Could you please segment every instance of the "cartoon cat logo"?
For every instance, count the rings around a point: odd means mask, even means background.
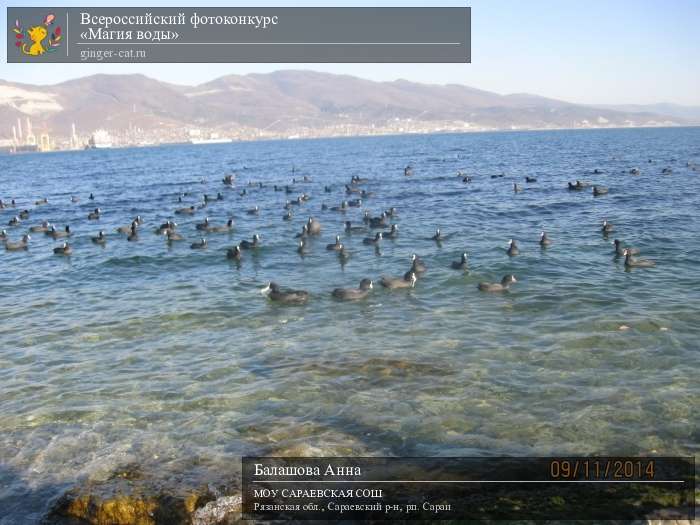
[[[55,19],[55,14],[48,14],[44,19],[41,25],[30,27],[26,30],[23,30],[19,20],[15,20],[15,27],[13,28],[16,38],[15,46],[19,48],[22,53],[29,56],[38,56],[56,51],[61,44],[62,37],[60,25],[56,27],[49,36],[49,28],[53,23]],[[44,43],[48,36],[48,42]]]

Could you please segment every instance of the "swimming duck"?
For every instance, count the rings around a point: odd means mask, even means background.
[[[128,236],[127,237],[127,241],[132,242],[137,241],[138,239],[138,232],[137,223],[134,221],[132,224],[131,230]]]
[[[17,225],[21,224],[21,219],[18,217],[20,216],[15,216],[8,221],[8,226],[14,227],[15,226],[19,226]]]
[[[309,295],[307,291],[299,290],[282,290],[275,282],[269,282],[267,286],[262,291],[262,293],[267,294],[270,300],[277,302],[288,304],[301,304],[307,302],[309,298]]]
[[[308,224],[304,224],[301,232],[295,235],[295,238],[302,238],[302,239],[307,237],[309,233],[308,226]]]
[[[346,212],[348,207],[348,202],[344,200],[344,201],[341,202],[340,206],[336,206],[329,208],[332,210],[330,211]]]
[[[237,245],[227,250],[227,259],[234,260],[241,260],[242,256],[241,248]]]
[[[176,209],[174,213],[180,215],[191,215],[195,213],[196,209],[194,205],[193,206]]]
[[[89,213],[88,216],[88,220],[97,220],[100,218],[101,212],[99,208],[95,208],[95,210]]]
[[[326,249],[330,251],[338,251],[342,248],[342,244],[340,240],[340,236],[338,234],[335,239],[335,243],[329,244],[327,244]]]
[[[370,212],[369,210],[365,210],[363,214],[363,221],[364,223],[369,224],[371,219]]]
[[[47,221],[42,221],[41,225],[36,225],[29,228],[29,231],[33,233],[45,233],[48,231],[50,227],[50,223]]]
[[[71,237],[72,233],[70,229],[70,226],[66,225],[64,230],[56,230],[55,226],[52,225],[48,231],[44,233],[50,236],[55,239],[60,238],[67,237]]]
[[[298,244],[297,249],[297,253],[298,253],[303,256],[307,253],[307,244],[305,240],[301,239]]]
[[[72,196],[71,198],[71,202],[74,203],[78,203],[80,201],[79,197],[76,196]]]
[[[135,221],[133,221],[128,225],[121,226],[117,228],[116,227],[116,232],[119,233],[126,234],[130,234],[135,224]]]
[[[345,262],[350,257],[350,253],[342,243],[341,246],[337,253],[339,258],[341,262],[341,264]]]
[[[600,196],[608,194],[609,190],[607,187],[601,186],[593,186],[593,190],[592,192],[594,196]]]
[[[223,184],[230,186],[231,186],[235,183],[234,182],[235,175],[226,175],[222,180]]]
[[[641,251],[639,249],[631,247],[624,247],[622,243],[619,239],[615,239],[612,243],[615,247],[615,252],[616,256],[625,256],[625,250],[627,250],[630,254],[634,255],[638,255]]]
[[[417,274],[425,273],[427,271],[427,267],[422,261],[416,254],[411,254],[411,264],[412,262],[411,270]]]
[[[537,178],[528,176],[526,176],[525,179],[526,183],[533,183],[537,182]]]
[[[252,238],[252,242],[247,240],[242,240],[239,245],[241,249],[256,249],[259,247],[260,243],[260,237],[258,234],[254,234]]]
[[[398,237],[398,225],[396,224],[392,224],[391,227],[390,231],[388,233],[384,233],[383,236],[384,238],[395,239]]]
[[[417,280],[415,272],[409,271],[404,277],[400,278],[385,277],[383,276],[380,281],[383,287],[391,289],[404,288],[413,288]]]
[[[641,172],[640,169],[635,167],[629,170],[629,174],[636,175],[640,175]]]
[[[593,170],[593,174],[601,174],[603,173],[601,169],[596,168],[596,169]]]
[[[321,232],[321,223],[317,220],[312,217],[310,217],[307,222],[308,228],[308,233],[312,235],[319,235]]]
[[[332,296],[337,299],[344,300],[357,300],[365,298],[373,287],[373,283],[372,280],[366,278],[361,280],[358,289],[349,289],[337,288],[332,291]]]
[[[575,184],[570,182],[568,182],[568,189],[577,191],[582,190],[586,187],[586,184],[585,184],[578,180],[576,180]]]
[[[164,223],[154,230],[157,235],[163,235],[175,230],[177,226],[177,224],[169,220]],[[126,233],[120,230],[125,227],[121,227],[116,230],[122,233]],[[130,226],[126,227],[130,230]]]
[[[283,216],[283,220],[286,221],[291,221],[293,218],[292,212],[290,211],[289,211]]]
[[[382,234],[381,232],[377,232],[375,236],[376,237],[368,237],[363,239],[363,244],[368,245],[375,245],[381,242],[382,238]]]
[[[59,255],[68,256],[72,254],[72,247],[65,242],[61,245],[63,246],[55,247],[52,252],[56,255]]]
[[[404,175],[407,176],[412,176],[413,174],[413,170],[412,166],[409,165],[404,168]]]
[[[358,208],[356,207],[361,207],[363,202],[361,198],[357,198],[359,199],[354,199],[347,201],[348,206]]]
[[[203,231],[207,230],[209,227],[209,218],[205,217],[203,221],[204,222],[198,223],[195,225],[196,230]]]
[[[388,217],[394,217],[398,216],[398,212],[397,208],[393,207],[390,208],[384,212]]]
[[[105,236],[103,231],[99,231],[98,235],[96,236],[91,237],[91,241],[95,244],[101,245],[105,245],[106,243],[106,236]]]
[[[23,220],[28,219],[30,215],[30,211],[25,209],[19,213],[19,218]]]
[[[507,250],[507,254],[510,256],[514,256],[519,254],[519,250],[517,244],[512,238],[509,242],[509,246]]]
[[[363,226],[352,226],[351,221],[345,221],[345,231],[348,232],[363,232],[367,229]]]
[[[444,240],[444,238],[441,233],[440,229],[438,228],[435,233],[431,238],[431,240],[433,240],[437,242],[440,242]]]
[[[48,204],[48,199],[46,198],[45,198],[35,201],[35,205],[38,206]]]
[[[213,233],[225,233],[230,232],[233,228],[233,218],[229,218],[225,225],[211,226],[207,227],[207,231]]]
[[[95,198],[93,194],[94,193],[90,193],[89,198],[89,200],[94,200]]]
[[[602,222],[601,231],[604,235],[606,235],[614,230],[614,225],[611,223],[607,221],[607,219]]]
[[[369,218],[369,224],[371,228],[383,228],[387,227],[387,215],[385,211],[378,217],[373,217]]]
[[[250,209],[248,209],[246,213],[249,215],[259,215],[259,206],[256,205],[254,208]]]
[[[0,231],[0,240],[4,241],[5,240],[8,238],[7,233],[8,232],[4,229]]]
[[[515,193],[520,192],[522,191],[522,187],[517,184],[518,183],[513,183],[513,190]]]
[[[450,264],[452,269],[460,270],[464,270],[464,271],[468,270],[468,266],[467,253],[465,252],[461,255],[461,259],[458,261],[454,261]]]
[[[360,196],[363,198],[369,198],[374,196],[374,192],[372,192],[364,189],[360,191]]]
[[[326,185],[325,187],[324,185],[324,192],[326,193],[330,193],[332,192],[332,188],[330,186]]]
[[[176,232],[175,230],[167,230],[166,235],[166,239],[168,243],[184,240],[184,237]]]
[[[505,275],[500,283],[496,283],[482,282],[478,284],[478,290],[486,292],[504,292],[508,291],[511,285],[517,281],[514,275]]]
[[[545,247],[546,247],[552,244],[552,242],[548,237],[547,233],[543,230],[540,235],[540,239],[539,242],[540,246]]]
[[[5,247],[7,251],[13,251],[28,250],[28,243],[31,238],[29,235],[24,235],[21,240],[22,241],[16,242],[12,242],[8,240],[5,241]]]
[[[647,259],[637,259],[633,258],[631,251],[628,249],[624,249],[623,253],[625,257],[625,267],[628,268],[637,267],[646,268],[653,267],[656,265],[655,261]]]
[[[366,178],[362,178],[358,176],[353,176],[351,179],[351,183],[356,184],[363,184],[368,182],[368,179]]]
[[[205,249],[207,246],[207,241],[205,238],[201,238],[200,241],[192,243],[191,245],[191,249]]]

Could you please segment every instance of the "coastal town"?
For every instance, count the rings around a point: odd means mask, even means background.
[[[610,126],[604,121],[590,122],[586,120],[574,122],[566,128],[554,125],[542,127],[512,125],[505,128],[485,126],[458,120],[442,120],[430,121],[407,118],[392,118],[380,124],[369,124],[354,122],[333,124],[320,127],[301,126],[276,130],[274,126],[262,129],[242,126],[225,129],[164,127],[160,129],[145,129],[131,125],[125,129],[106,129],[82,130],[73,122],[64,135],[52,134],[46,130],[34,130],[30,117],[24,119],[18,118],[11,128],[11,138],[0,139],[0,153],[48,152],[131,147],[148,147],[178,144],[211,144],[241,141],[302,139],[413,134],[482,132],[493,131],[518,131],[552,129],[593,129],[618,126]],[[654,121],[645,123],[649,127],[675,125],[671,122]],[[625,127],[639,127],[637,122],[628,122]]]

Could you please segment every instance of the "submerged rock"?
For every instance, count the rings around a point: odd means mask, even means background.
[[[242,495],[231,496],[221,497],[208,503],[203,507],[195,511],[192,517],[192,525],[216,525],[232,523],[240,517],[242,506]]]
[[[158,485],[155,481],[144,478],[138,468],[130,467],[117,470],[108,480],[88,482],[67,492],[54,504],[45,521],[49,523],[66,524],[82,523],[94,525],[158,525],[162,524],[175,525],[192,523],[196,512],[217,498],[208,487],[191,489],[176,486],[172,487]],[[214,525],[216,521],[200,522]]]

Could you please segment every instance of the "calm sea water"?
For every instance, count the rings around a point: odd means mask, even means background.
[[[241,454],[394,455],[700,454],[700,343],[700,251],[699,176],[685,162],[700,163],[700,128],[675,129],[532,132],[292,141],[0,156],[0,197],[31,209],[36,198],[50,199],[18,228],[7,228],[13,240],[43,219],[74,229],[72,258],[53,256],[54,240],[35,233],[28,252],[0,253],[0,503],[2,524],[39,518],[57,495],[81,481],[107,478],[116,467],[137,463],[145,475],[191,485],[235,476]],[[362,210],[321,212],[321,204],[338,205],[344,197],[343,184],[354,175],[369,178],[366,207],[376,213],[395,205],[400,238],[382,243],[381,256],[362,244],[363,234],[343,235],[343,220],[361,223]],[[342,304],[329,297],[333,287],[355,287],[362,278],[404,274],[415,251],[430,268],[414,289],[392,292],[376,287],[367,300]],[[151,229],[173,216],[179,192],[188,192],[187,205],[220,191],[226,196],[191,218],[176,218],[188,241],[168,247]],[[269,281],[310,291],[312,298],[306,306],[284,308],[269,302],[258,291]],[[285,194],[271,188],[306,175],[314,180],[293,189],[313,195],[290,223],[282,221]],[[627,272],[609,243],[615,236],[641,249],[658,267]],[[209,236],[209,249],[195,252],[188,245],[199,237],[193,226],[207,215],[217,224],[235,216],[235,233]],[[293,237],[310,214],[322,221],[323,233],[302,260]],[[225,248],[256,233],[262,234],[263,248],[237,265],[225,260]],[[475,286],[482,280],[496,281],[509,272],[520,280],[507,295],[483,294]],[[582,179],[611,187],[609,195],[594,199],[589,192],[567,192],[567,180]],[[140,242],[130,242],[113,231],[139,214],[146,220]],[[353,255],[344,267],[324,246],[340,233]],[[471,272],[463,274],[449,267],[465,249],[470,255]],[[616,234],[605,240],[598,230],[604,217],[616,225]],[[233,171],[239,175],[236,191],[224,189],[220,178]],[[504,252],[510,237],[520,241],[521,255],[510,259]],[[428,239],[437,226],[450,237],[441,247]],[[89,241],[101,228],[110,234],[105,249]],[[543,252],[536,241],[544,228],[555,244]],[[262,181],[266,187],[238,195],[248,181]],[[85,219],[95,205],[105,212],[99,222]],[[459,169],[474,178],[467,186],[455,175]],[[1,224],[6,225],[14,210],[0,210]],[[244,212],[257,204],[262,210],[257,218]],[[403,167],[411,163],[416,175],[404,178]],[[526,190],[514,195],[511,182],[518,181]],[[537,184],[524,184],[525,175],[538,177]]]

